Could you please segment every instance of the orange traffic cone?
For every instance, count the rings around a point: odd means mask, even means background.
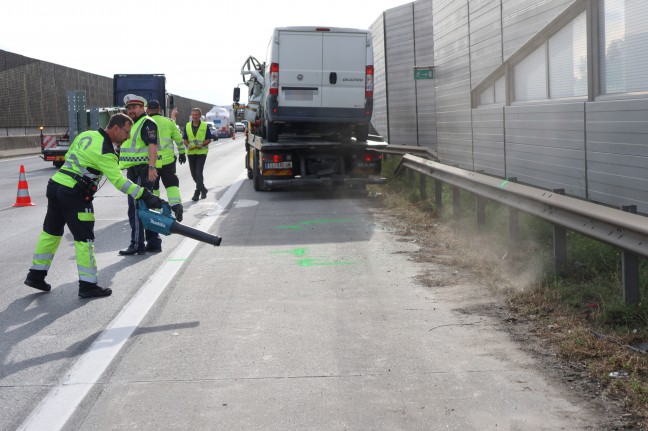
[[[20,165],[20,170],[18,186],[16,202],[12,206],[16,207],[29,206],[34,206],[35,204],[31,202],[31,201],[28,189],[28,185],[25,172],[24,165]]]

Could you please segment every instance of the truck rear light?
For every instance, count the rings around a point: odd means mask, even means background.
[[[277,154],[265,154],[262,158],[264,162],[269,162],[278,163],[284,161],[291,161],[292,159],[291,155]]]
[[[264,154],[262,158],[263,161],[266,162],[274,162],[274,163],[282,161],[281,160],[281,155],[277,154]]]
[[[374,85],[374,69],[373,65],[366,66],[365,92],[365,96],[368,97],[373,97]]]
[[[279,67],[278,63],[271,63],[270,72],[270,83],[269,94],[272,95],[278,95],[279,81]]]
[[[363,157],[363,160],[366,162],[378,161],[382,159],[382,155],[381,154],[369,153],[365,153]]]

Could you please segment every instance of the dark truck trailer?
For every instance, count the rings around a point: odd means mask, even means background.
[[[128,94],[134,94],[143,97],[148,101],[153,100],[157,100],[160,104],[164,116],[169,117],[172,109],[174,108],[174,103],[173,96],[166,93],[166,78],[164,74],[115,74],[113,78],[113,100],[114,106],[124,106],[124,97]]]
[[[279,143],[268,142],[259,136],[250,133],[246,147],[246,165],[248,178],[253,180],[254,190],[261,191],[300,187],[325,187],[348,186],[363,187],[369,184],[386,184],[386,178],[381,177],[382,154],[378,150],[387,146],[382,142],[340,142],[334,139],[330,140],[322,137],[284,136]]]

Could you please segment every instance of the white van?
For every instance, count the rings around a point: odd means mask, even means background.
[[[353,133],[358,141],[366,141],[373,108],[373,55],[371,34],[368,30],[330,27],[283,27],[274,29],[268,48],[265,65],[263,97],[263,134],[268,141],[276,142],[280,133],[320,133],[324,135],[338,134],[341,139],[350,138]]]

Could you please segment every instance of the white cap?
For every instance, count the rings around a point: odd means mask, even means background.
[[[146,106],[147,102],[145,98],[132,94],[127,94],[124,98],[124,103],[126,107],[130,104],[139,104],[143,106]]]

